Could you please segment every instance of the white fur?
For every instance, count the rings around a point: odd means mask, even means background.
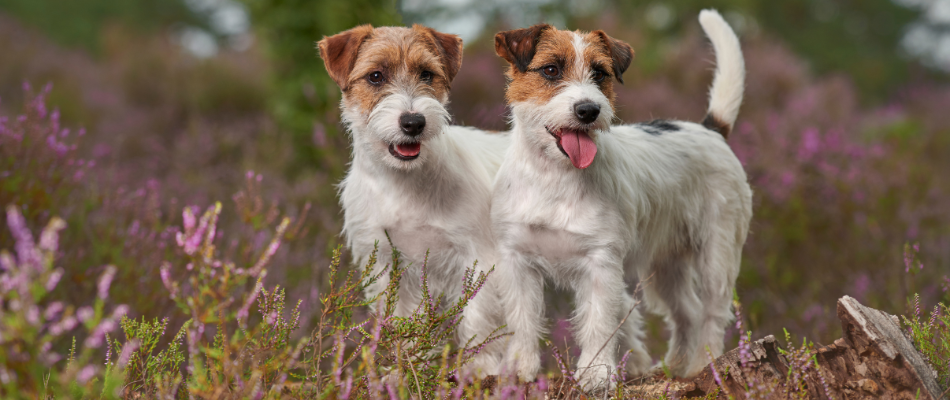
[[[745,68],[739,41],[736,35],[719,13],[713,10],[702,10],[699,15],[699,21],[715,50],[717,67],[709,95],[709,113],[718,117],[727,124],[732,126],[736,120],[743,96],[744,86]]]
[[[494,243],[490,228],[489,210],[491,185],[510,141],[510,135],[484,132],[475,129],[448,125],[449,115],[444,104],[409,84],[396,84],[368,115],[356,105],[349,106],[343,101],[343,118],[353,139],[353,156],[347,175],[340,185],[340,199],[344,212],[343,235],[357,265],[364,265],[378,243],[378,260],[374,274],[387,268],[391,250],[386,233],[400,252],[402,266],[407,268],[401,280],[395,316],[410,316],[420,304],[422,267],[428,250],[428,284],[433,296],[445,294],[448,302],[455,302],[460,297],[464,271],[477,260],[480,265],[491,266],[495,260]],[[495,328],[502,324],[501,318],[487,315],[467,315],[460,332],[460,339],[463,343],[473,336],[483,339]],[[424,132],[415,138],[403,134],[398,124],[399,116],[405,112],[422,113],[427,120]],[[409,161],[397,159],[389,153],[389,144],[421,142],[419,158]],[[497,357],[487,353],[477,359],[475,367],[485,373],[496,373]],[[372,298],[382,292],[388,284],[388,273],[368,288],[366,295]]]
[[[642,125],[609,126],[614,114],[609,102],[589,79],[564,83],[562,90],[546,104],[513,103],[513,140],[495,182],[491,211],[492,224],[497,240],[498,262],[493,283],[512,334],[506,362],[525,380],[535,379],[540,365],[538,339],[544,330],[543,278],[574,291],[576,308],[572,321],[581,352],[577,366],[581,384],[590,389],[608,387],[610,374],[616,368],[618,351],[633,350],[628,363],[635,374],[647,372],[651,360],[642,342],[641,317],[623,279],[626,274],[634,274],[643,284],[643,300],[650,310],[664,315],[673,335],[665,363],[676,376],[692,376],[708,364],[707,348],[716,356],[722,353],[724,329],[731,319],[732,293],[752,213],[751,192],[743,168],[720,134],[690,122],[671,122],[677,129],[655,135],[657,129]],[[601,115],[589,128],[599,150],[590,168],[577,170],[559,150],[547,127],[583,127],[572,114],[572,105],[584,99],[601,104]],[[713,100],[728,99],[718,111],[732,113],[731,124],[741,98],[741,82],[734,73],[719,72],[711,94]],[[718,52],[725,35],[720,32],[711,38]],[[731,57],[742,58],[738,48],[731,48]],[[721,60],[726,66],[735,67],[736,59]],[[631,315],[615,335],[624,316]]]

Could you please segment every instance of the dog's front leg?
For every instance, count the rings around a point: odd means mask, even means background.
[[[463,318],[459,327],[459,340],[462,345],[478,346],[491,336],[499,328],[504,324],[497,288],[497,273],[491,273],[488,277],[484,285],[475,297],[471,298],[463,311]],[[499,364],[504,351],[504,340],[497,340],[488,344],[477,353],[469,365],[469,370],[476,376],[481,378],[487,375],[497,375],[499,371]],[[476,274],[487,273],[479,264]]]
[[[589,391],[613,387],[611,375],[616,368],[616,356],[618,349],[618,340],[621,310],[625,304],[625,287],[620,257],[605,249],[591,253],[580,266],[579,278],[573,283],[576,296],[576,311],[572,321],[575,331],[575,338],[581,348],[581,354],[578,360],[577,377],[582,388]]]
[[[508,330],[512,332],[507,350],[505,367],[508,371],[515,372],[521,380],[528,382],[536,380],[540,367],[540,358],[538,341],[543,329],[544,302],[543,287],[543,277],[526,256],[514,250],[502,251],[501,263],[496,267],[496,282],[498,286],[501,305],[505,310],[505,317]]]

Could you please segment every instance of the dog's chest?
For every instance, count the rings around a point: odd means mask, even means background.
[[[514,171],[505,177],[496,194],[496,201],[493,205],[493,213],[506,223],[514,223],[546,230],[571,232],[582,235],[593,235],[602,234],[609,221],[617,220],[619,213],[597,190],[580,176],[561,176],[546,174],[527,173],[523,171]]]
[[[536,256],[552,262],[572,260],[583,257],[593,250],[618,239],[622,230],[621,218],[615,206],[604,200],[604,196],[576,177],[546,177],[523,172],[506,176],[493,205],[494,218],[500,228],[507,230],[503,236],[507,246],[521,253]]]
[[[477,218],[480,213],[483,219],[487,218],[487,210],[470,209],[470,212],[461,212],[455,207],[440,207],[400,191],[384,186],[360,187],[359,183],[345,188],[354,192],[344,194],[345,222],[348,238],[357,252],[371,250],[374,243],[387,244],[387,238],[401,252],[403,262],[421,266],[429,251],[429,266],[439,265],[461,258],[474,258],[472,243],[481,240]],[[463,207],[467,201],[453,201],[457,207]]]

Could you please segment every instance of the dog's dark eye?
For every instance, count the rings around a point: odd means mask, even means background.
[[[378,71],[374,71],[367,76],[367,79],[370,83],[374,85],[378,85],[382,83],[385,79],[382,73]]]
[[[433,73],[429,71],[424,71],[420,74],[420,78],[423,82],[430,83],[431,83],[433,79]]]
[[[542,72],[544,76],[550,79],[557,78],[560,74],[559,68],[557,66],[553,65],[549,65],[542,68]]]
[[[606,78],[606,74],[602,71],[598,70],[594,70],[592,75],[592,79],[596,82],[601,82]]]

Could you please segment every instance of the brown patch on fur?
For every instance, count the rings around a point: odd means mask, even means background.
[[[535,50],[541,35],[546,30],[553,29],[552,26],[545,24],[538,24],[528,28],[506,31],[497,33],[495,37],[495,47],[496,53],[517,68],[520,72],[525,72],[529,65],[535,54]]]
[[[456,36],[441,33],[416,24],[413,28],[397,27],[388,27],[372,28],[357,48],[347,47],[353,60],[342,81],[337,81],[343,92],[345,105],[350,106],[355,104],[368,113],[387,95],[397,89],[410,91],[414,95],[429,95],[443,103],[447,102],[451,82],[461,66],[462,41]],[[382,73],[383,81],[379,84],[372,84],[367,78],[374,72]],[[424,81],[421,77],[424,70],[432,73],[431,82]],[[323,43],[348,31],[320,41],[321,55],[324,55]],[[335,82],[337,78],[326,57],[325,62]]]
[[[614,77],[623,85],[622,74],[627,70],[632,60],[634,52],[631,46],[624,42],[614,39],[601,30],[599,30],[590,34],[598,37],[601,42],[605,45],[608,53],[613,61],[612,66]]]
[[[592,70],[599,69],[608,75],[608,76],[598,83],[601,90],[610,102],[611,107],[615,107],[615,102],[616,94],[613,88],[612,76],[622,83],[622,79],[618,72],[617,61],[613,56],[610,45],[603,40],[603,36],[598,31],[587,34],[585,40],[588,44],[585,49],[584,56],[586,63]],[[619,73],[626,69],[629,64],[629,61]]]
[[[359,48],[373,30],[372,25],[362,25],[329,37],[325,37],[317,43],[320,55],[330,76],[337,84],[341,89],[346,90],[346,85],[347,79],[354,66]]]
[[[506,98],[509,103],[527,101],[531,101],[537,104],[542,104],[548,101],[560,91],[561,86],[566,80],[574,63],[575,56],[573,48],[571,33],[567,31],[561,31],[547,25],[529,48],[524,47],[527,42],[520,34],[508,35],[506,31],[496,35],[496,52],[505,57],[499,49],[498,41],[499,37],[519,40],[518,48],[523,52],[532,54],[532,58],[528,60],[508,60],[511,65],[506,75],[510,82],[506,92]],[[558,67],[561,72],[562,79],[554,81],[545,78],[540,68],[553,64]],[[517,67],[519,62],[525,62],[524,69]]]
[[[457,74],[462,65],[463,43],[462,39],[456,35],[443,33],[421,25],[414,24],[412,29],[421,31],[430,36],[433,41],[435,46],[440,52],[444,70],[447,76],[447,80],[451,82]]]
[[[712,114],[707,114],[703,120],[701,124],[708,129],[720,133],[726,140],[731,131],[731,126],[720,119],[716,116]]]
[[[537,25],[531,28],[497,33],[496,38],[496,53],[507,60],[511,65],[506,75],[509,80],[506,96],[508,103],[530,101],[536,104],[544,104],[557,95],[564,83],[581,81],[590,78],[594,70],[599,70],[608,76],[597,84],[613,106],[615,95],[610,75],[622,82],[621,74],[629,67],[632,56],[632,49],[625,43],[609,37],[601,31],[588,33],[559,30],[548,25]],[[575,34],[581,35],[586,45],[581,56],[581,63],[577,62],[577,51],[574,46]],[[543,75],[543,68],[550,65],[558,66],[560,78],[552,80]],[[531,59],[525,60],[518,57],[531,53]],[[513,48],[518,49],[519,53],[514,53]],[[535,32],[537,37],[532,39]]]

